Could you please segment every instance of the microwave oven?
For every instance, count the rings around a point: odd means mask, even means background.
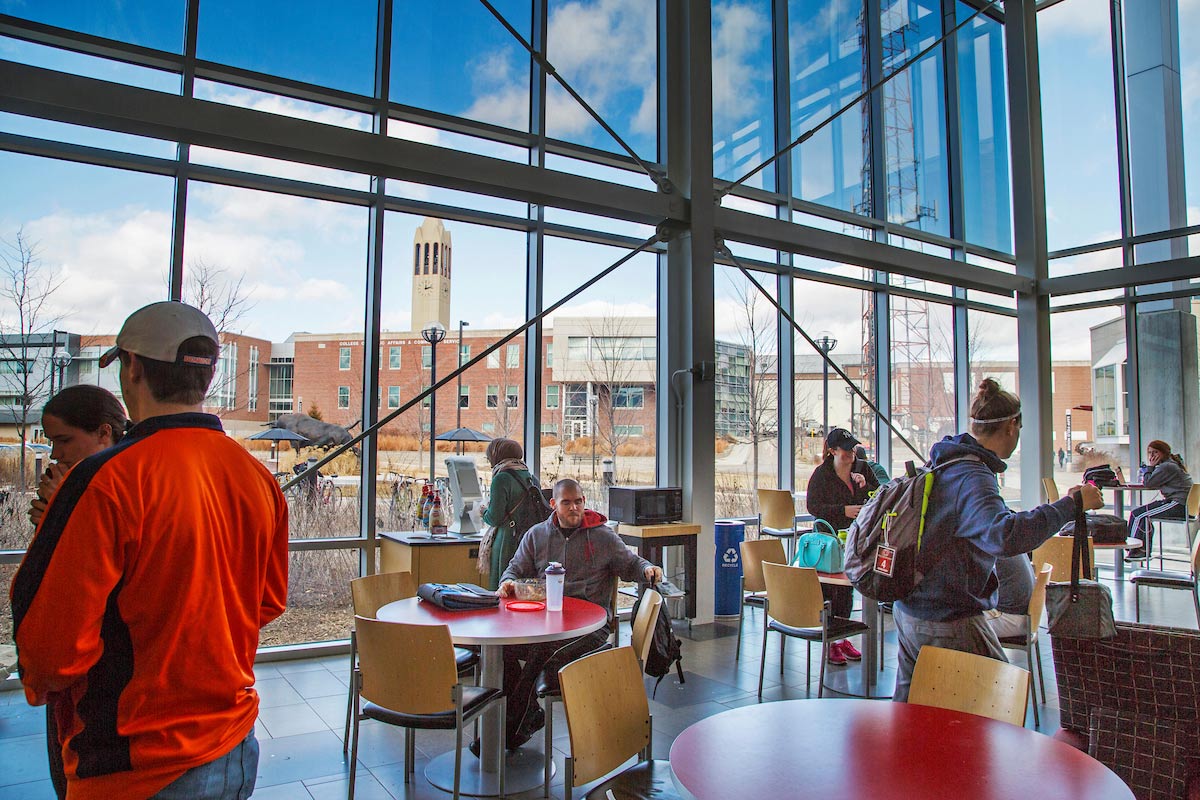
[[[683,517],[683,502],[682,489],[677,487],[631,486],[611,486],[609,490],[609,517],[618,522],[639,526],[660,524],[681,521]]]

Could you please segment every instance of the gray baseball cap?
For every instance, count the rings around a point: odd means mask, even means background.
[[[214,366],[217,358],[192,355],[180,355],[178,351],[182,342],[195,337],[205,337],[219,345],[218,332],[209,318],[197,308],[180,302],[164,301],[148,305],[136,311],[127,318],[116,338],[116,344],[99,358],[100,368],[108,366],[122,350],[152,360],[191,366]]]

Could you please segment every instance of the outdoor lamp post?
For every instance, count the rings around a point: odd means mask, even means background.
[[[460,320],[458,326],[458,351],[457,366],[458,370],[457,383],[456,412],[456,428],[462,428],[461,419],[462,397],[461,393],[462,383],[463,341],[463,328],[470,325],[467,322]],[[461,456],[463,446],[461,440],[457,446],[457,453]]]
[[[837,341],[830,333],[825,332],[813,341],[825,356],[822,360],[823,374],[823,435],[827,437],[829,432],[828,415],[829,406],[828,397],[828,378],[829,370],[828,354],[837,346]]]
[[[422,338],[429,344],[431,349],[430,406],[430,422],[429,426],[430,446],[429,481],[431,487],[434,483],[436,458],[436,445],[435,441],[436,423],[436,392],[431,389],[437,383],[436,360],[436,346],[445,338],[446,330],[440,323],[431,322],[421,332]]]
[[[596,469],[596,446],[598,398],[594,395],[589,398],[589,403],[591,411],[591,428],[590,432],[591,446],[592,481],[593,487],[596,485],[597,478]]]

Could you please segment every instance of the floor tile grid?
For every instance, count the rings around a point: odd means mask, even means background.
[[[322,799],[346,796],[347,765],[341,750],[347,696],[348,656],[336,656],[288,662],[273,662],[255,667],[262,704],[257,729],[262,751],[256,798]],[[672,674],[659,685],[650,704],[654,720],[653,754],[665,759],[676,735],[695,721],[728,709],[756,702],[763,615],[756,609],[747,611],[741,658],[735,663],[736,621],[720,621],[711,628],[697,628],[693,636],[682,623],[676,628],[684,643],[685,685],[678,685]],[[414,783],[406,785],[403,779],[403,731],[368,720],[361,725],[356,796],[364,800],[445,798],[447,794],[429,785],[422,772],[429,759],[452,748],[453,732],[418,732]],[[0,800],[54,798],[45,769],[44,711],[26,706],[19,691],[0,693]],[[812,681],[805,685],[805,643],[789,642],[784,672],[780,676],[778,636],[768,638],[764,701],[816,696],[819,664],[814,653]],[[1189,626],[1196,622],[1187,591],[1143,591],[1143,621]],[[561,704],[555,704],[554,753],[557,769],[550,796],[562,797],[562,762],[569,749],[569,736]],[[1042,653],[1049,699],[1041,709],[1041,731],[1051,734],[1058,726],[1057,693],[1048,642]],[[1133,586],[1127,583],[1113,589],[1118,619],[1133,619]],[[886,615],[886,664],[895,664],[895,633]],[[839,671],[859,670],[859,666],[829,667],[831,681]],[[541,797],[540,787],[515,798]],[[540,749],[541,741],[537,738],[527,746]],[[1021,664],[1024,657],[1018,653],[1009,657]],[[623,627],[623,640],[628,640],[628,626]]]

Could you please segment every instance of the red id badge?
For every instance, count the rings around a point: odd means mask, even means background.
[[[896,550],[887,546],[880,545],[877,549],[874,565],[874,572],[881,574],[888,577],[892,577],[893,573]]]

